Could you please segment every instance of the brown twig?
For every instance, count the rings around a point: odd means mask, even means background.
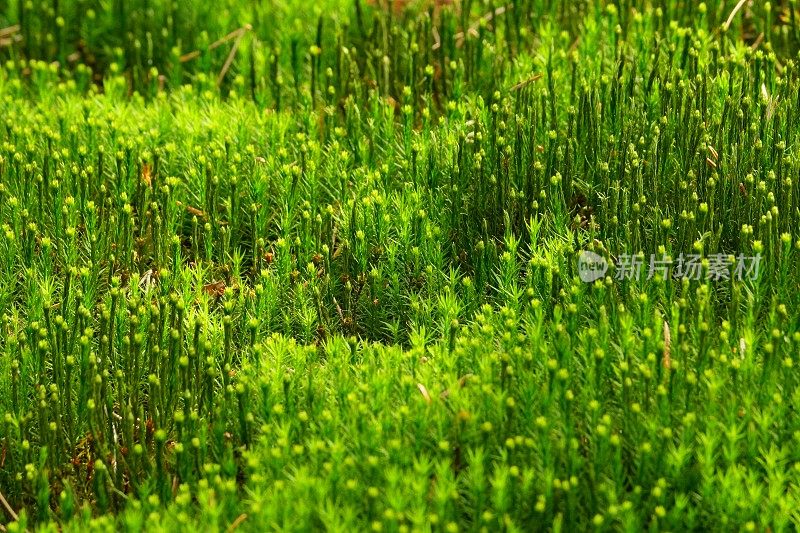
[[[540,73],[534,75],[527,79],[522,81],[511,87],[511,91],[516,91],[542,78],[544,76]]]
[[[395,0],[391,1],[383,0],[367,0],[367,3],[371,5],[375,5],[383,9],[388,9],[392,6],[395,13],[401,12],[410,2],[410,0]],[[434,8],[437,9],[444,5],[448,5],[452,3],[452,0],[435,0],[432,2],[428,2],[428,4],[433,4]]]
[[[664,324],[663,334],[664,340],[664,346],[663,353],[662,364],[664,368],[669,370],[672,366],[671,359],[671,338],[669,324],[665,319]]]
[[[764,34],[765,33],[761,32],[751,46],[751,48],[753,51],[757,50],[764,39]]]
[[[239,527],[248,517],[247,513],[243,513],[237,517],[231,524],[226,531],[226,533],[231,533]]]
[[[579,45],[581,41],[581,37],[582,36],[578,35],[570,46],[568,50],[568,54],[572,54],[577,48]]]
[[[3,495],[1,491],[0,494],[0,502],[14,521],[18,521],[18,516],[17,514],[9,504]]]
[[[459,32],[454,35],[458,45],[462,44],[467,34],[474,36],[479,36],[477,31],[482,23],[488,22],[514,8],[510,3],[509,5],[496,8],[493,12],[485,13],[478,21],[471,25],[466,32]],[[437,41],[432,47],[433,50],[437,50],[441,46],[441,42]]]
[[[724,29],[727,31],[736,15],[741,8],[748,0],[740,0],[731,12],[728,18],[724,24]]]
[[[240,37],[247,32],[252,30],[252,26],[249,24],[235,30],[211,44],[207,49],[212,50],[232,40]],[[193,60],[201,55],[201,50],[196,50],[188,53],[180,57],[180,62],[183,63]]]
[[[234,59],[241,41],[244,35],[251,29],[250,25],[247,25],[245,30],[237,36],[217,79],[217,86],[220,86]]]

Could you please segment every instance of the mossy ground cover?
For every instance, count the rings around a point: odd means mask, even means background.
[[[800,14],[796,2],[568,1],[538,0],[380,3],[356,0],[233,2],[72,0],[52,3],[0,2],[0,318],[0,520],[3,530],[401,531],[660,530],[792,530],[800,526],[800,378],[796,369],[800,339],[800,78]]]

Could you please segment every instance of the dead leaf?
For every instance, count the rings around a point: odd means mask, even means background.
[[[151,268],[143,275],[139,281],[139,288],[147,292],[155,283],[155,278],[158,274]]]
[[[151,168],[149,164],[145,163],[142,167],[142,175],[141,177],[146,186],[150,187],[151,185]]]
[[[205,217],[205,213],[201,210],[191,206],[183,204],[184,203],[177,201],[179,202],[176,202],[179,207],[184,207],[187,212],[198,217],[204,218]]]
[[[419,383],[418,382],[417,386],[419,390],[426,402],[426,403],[430,405],[432,401],[427,389],[423,384]]]
[[[204,285],[203,289],[208,295],[216,297],[220,297],[224,295],[226,287],[225,281],[218,281]]]

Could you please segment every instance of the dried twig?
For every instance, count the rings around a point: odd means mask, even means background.
[[[753,51],[757,50],[763,41],[764,39],[764,34],[765,33],[761,32],[751,46],[751,48]]]
[[[511,88],[511,91],[516,91],[523,88],[532,83],[542,78],[544,76],[540,73],[534,75],[529,78],[518,83]]]
[[[217,79],[217,86],[220,86],[235,57],[242,38],[249,31],[251,27],[246,25],[246,30],[238,35],[235,40],[231,50],[228,55],[221,71]]]
[[[211,44],[207,49],[212,50],[234,39],[237,39],[246,33],[252,30],[252,26],[248,24],[236,30],[235,30]],[[193,60],[201,55],[201,50],[196,50],[188,53],[180,57],[180,62],[183,63]]]
[[[739,1],[730,14],[723,26],[726,31],[728,30],[733,20],[738,12],[741,8],[748,0],[739,0]]]
[[[248,517],[247,513],[243,513],[237,517],[226,530],[226,533],[230,533],[237,529]]]
[[[430,395],[427,389],[422,383],[417,383],[417,387],[427,404],[431,404],[432,400]]]
[[[384,9],[393,8],[394,12],[399,13],[410,3],[410,0],[395,0],[391,1],[383,0],[367,0],[367,3],[371,5],[376,5]],[[431,4],[437,9],[444,5],[448,5],[452,3],[452,0],[435,0],[428,3]]]
[[[18,521],[18,516],[17,514],[9,504],[3,495],[1,491],[0,494],[0,502],[14,521]]]
[[[455,34],[455,38],[458,45],[462,44],[467,34],[477,37],[478,35],[478,30],[483,23],[488,22],[514,8],[511,3],[508,6],[502,6],[497,8],[492,12],[490,12],[481,17],[478,21],[471,25],[466,32],[459,32]],[[441,41],[436,41],[432,47],[433,50],[437,50],[441,45]]]
[[[667,321],[664,321],[664,328],[663,332],[664,342],[663,357],[662,364],[665,369],[671,369],[671,338],[669,325]]]

